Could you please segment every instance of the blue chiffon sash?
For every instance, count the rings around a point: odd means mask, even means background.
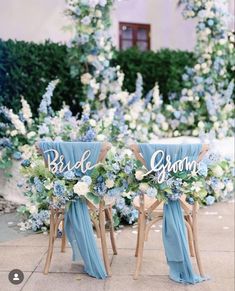
[[[207,279],[197,275],[193,272],[189,251],[184,219],[179,199],[175,201],[169,200],[169,202],[164,204],[163,225],[162,231],[164,248],[166,257],[170,270],[170,278],[176,282],[194,284],[205,280]],[[190,162],[194,160],[197,161],[199,155],[202,147],[202,144],[188,144],[184,145],[168,144],[139,144],[140,151],[146,163],[148,170],[151,170],[150,161],[153,153],[161,149],[165,155],[170,155],[172,163],[180,159],[187,157]],[[164,159],[163,163],[167,162]]]
[[[84,271],[91,276],[99,279],[103,279],[107,277],[103,262],[100,256],[95,239],[93,231],[90,217],[87,205],[83,198],[78,198],[75,202],[71,202],[65,213],[65,233],[71,245],[73,253],[73,261],[76,261],[82,258],[84,265]],[[52,149],[57,150],[60,155],[64,155],[64,163],[66,164],[70,161],[71,165],[73,165],[78,161],[80,161],[83,154],[86,150],[90,150],[91,154],[88,160],[93,166],[97,163],[102,144],[97,142],[40,142],[39,147],[43,152]],[[52,161],[54,157],[54,152],[44,153],[44,158],[47,160],[49,154]],[[91,171],[87,171],[84,175],[90,175]]]

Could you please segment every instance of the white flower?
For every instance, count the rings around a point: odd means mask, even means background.
[[[144,176],[143,177],[144,173],[142,170],[137,170],[135,174],[135,178],[139,181],[141,181],[142,180]]]
[[[10,134],[12,137],[17,135],[18,131],[17,133],[17,130],[14,130],[10,131]]]
[[[165,131],[167,131],[169,127],[168,123],[166,122],[164,122],[160,125],[162,125],[162,129]]]
[[[29,205],[28,209],[29,207],[29,212],[32,214],[38,213],[38,209],[36,205]]]
[[[194,69],[198,71],[198,69],[199,71],[201,67],[200,64],[196,64],[194,67]]]
[[[195,182],[193,182],[192,185],[191,190],[197,192],[199,192],[200,191],[202,187],[202,183],[199,181]]]
[[[28,123],[31,124],[32,122],[32,114],[31,109],[27,101],[22,97],[21,96],[22,110],[23,116]]]
[[[97,137],[98,142],[99,141],[103,141],[106,140],[106,136],[103,134],[98,134]]]
[[[212,173],[217,177],[221,177],[224,173],[223,169],[218,165],[217,165],[212,169]]]
[[[81,80],[82,84],[87,85],[89,84],[92,77],[91,74],[87,73],[86,73],[81,76]]]
[[[32,131],[28,133],[27,136],[28,139],[32,139],[31,138],[36,136],[36,132]]]
[[[92,127],[95,127],[97,123],[96,124],[96,120],[92,119],[90,119],[89,122]]]
[[[146,192],[149,187],[147,183],[140,183],[139,188],[142,192]]]
[[[105,185],[108,186],[106,187],[110,189],[111,188],[114,186],[114,181],[110,179],[108,179],[105,181]]]
[[[100,10],[96,10],[95,12],[95,16],[98,18],[101,18],[102,16],[102,12]]]
[[[8,112],[9,116],[11,120],[11,121],[15,127],[15,128],[20,134],[25,135],[26,133],[26,129],[23,122],[19,119],[18,115],[14,114],[11,108]]]
[[[232,181],[229,181],[226,186],[226,190],[229,192],[232,192],[234,187],[233,188],[233,184]]]
[[[85,182],[77,182],[74,186],[73,188],[74,192],[75,193],[80,196],[81,195],[86,195],[89,191],[89,187],[87,183]]]

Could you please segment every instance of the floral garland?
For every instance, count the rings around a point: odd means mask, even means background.
[[[56,208],[65,207],[70,201],[74,201],[80,197],[85,197],[97,205],[102,197],[110,197],[115,198],[116,202],[113,212],[116,227],[123,221],[131,224],[137,220],[138,212],[132,205],[133,198],[141,193],[145,193],[150,197],[155,198],[166,203],[169,200],[177,200],[184,194],[188,203],[193,204],[196,200],[201,204],[211,205],[216,201],[222,199],[228,199],[232,194],[233,189],[232,174],[232,163],[226,160],[219,161],[217,157],[213,154],[208,155],[199,165],[197,172],[193,173],[181,172],[175,174],[170,172],[162,184],[156,183],[157,175],[155,174],[144,176],[146,170],[139,162],[134,159],[130,150],[123,150],[121,151],[117,148],[113,148],[108,154],[105,162],[94,169],[91,176],[81,176],[75,172],[68,171],[61,175],[54,175],[45,168],[43,159],[34,153],[30,159],[22,161],[22,174],[26,177],[27,187],[25,194],[29,199],[29,204],[20,208],[19,212],[27,217],[26,221],[20,224],[22,229],[31,228],[36,231],[40,231],[47,227],[48,218],[46,215],[49,205]],[[45,222],[41,226],[42,221],[41,212],[43,217],[45,217]]]

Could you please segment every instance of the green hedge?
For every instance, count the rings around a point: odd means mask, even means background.
[[[20,97],[22,94],[31,106],[34,114],[37,114],[37,110],[42,96],[49,82],[54,79],[59,78],[60,82],[54,92],[54,96],[52,100],[54,109],[59,109],[64,101],[72,107],[73,111],[79,112],[80,108],[79,103],[82,97],[82,88],[79,80],[73,80],[70,76],[70,69],[67,60],[67,49],[65,45],[61,45],[56,43],[52,43],[48,41],[42,44],[38,44],[30,42],[7,40],[9,41],[0,41],[0,103],[15,110],[20,109]]]
[[[133,48],[125,51],[121,51],[116,53],[115,63],[120,65],[122,69],[125,73],[124,87],[132,92],[134,90],[135,86],[136,73],[139,72],[142,74],[144,83],[144,93],[146,93],[153,88],[156,81],[158,82],[161,94],[163,94],[165,102],[168,96],[171,92],[180,92],[182,88],[182,76],[185,70],[185,66],[193,66],[195,62],[193,53],[184,51],[178,51],[167,49],[162,49],[156,52],[150,51],[142,53],[137,48]]]
[[[47,41],[42,44],[37,44],[30,42],[8,40],[4,41],[0,40],[0,104],[12,108],[17,111],[20,107],[20,97],[22,94],[32,107],[34,114],[37,114],[37,109],[48,82],[56,78],[61,79],[54,93],[53,104],[53,109],[59,109],[64,101],[71,106],[73,113],[80,112],[81,109],[79,105],[80,101],[84,99],[82,88],[79,78],[75,79],[71,78],[70,73],[70,69],[67,61],[69,56],[65,45],[54,43]],[[190,66],[194,63],[193,54],[188,52],[163,49],[157,52],[147,52],[143,53],[135,49],[131,49],[124,51],[116,52],[113,64],[119,64],[124,72],[125,76],[124,88],[134,92],[137,71],[142,73],[144,81],[144,90],[146,94],[154,85],[158,80],[161,92],[164,96],[165,101],[167,101],[167,95],[171,92],[179,92],[182,87],[182,81],[181,77],[185,66]]]

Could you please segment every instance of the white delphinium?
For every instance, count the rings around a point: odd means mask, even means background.
[[[32,114],[31,109],[28,103],[24,98],[22,95],[21,99],[22,107],[22,112],[23,116],[29,125],[33,124],[32,123]]]
[[[15,128],[18,132],[19,133],[25,135],[26,133],[26,129],[24,124],[19,118],[19,116],[13,113],[12,109],[9,109],[8,112],[9,118],[10,116],[11,121]]]

